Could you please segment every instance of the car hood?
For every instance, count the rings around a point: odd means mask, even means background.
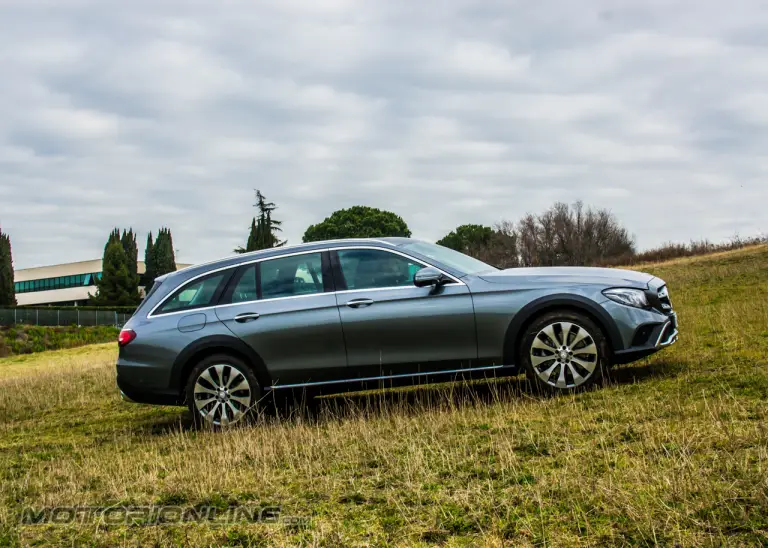
[[[596,284],[611,286],[631,287],[647,289],[649,282],[655,277],[650,274],[628,270],[609,268],[585,267],[530,267],[528,268],[515,268],[479,274],[480,278],[487,282],[494,283],[519,285],[532,283],[536,285],[553,284],[561,285]]]

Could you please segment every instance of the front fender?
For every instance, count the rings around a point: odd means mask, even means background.
[[[624,346],[620,331],[611,317],[603,307],[592,299],[576,294],[555,294],[544,296],[536,299],[527,304],[515,314],[506,332],[504,350],[504,364],[514,364],[517,358],[516,352],[525,327],[537,316],[549,310],[560,308],[567,308],[577,310],[590,316],[603,330],[610,342],[613,351],[622,350]]]

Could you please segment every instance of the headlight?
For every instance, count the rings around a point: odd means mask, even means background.
[[[648,300],[644,291],[639,289],[621,288],[606,289],[602,292],[605,296],[614,301],[626,305],[641,308],[649,306]]]

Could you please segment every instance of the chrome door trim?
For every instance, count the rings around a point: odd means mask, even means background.
[[[435,375],[455,374],[467,372],[472,372],[496,370],[512,366],[500,365],[488,366],[450,370],[442,370],[427,372],[422,372],[381,376],[336,380],[280,385],[273,385],[266,388],[269,390],[308,387],[344,383],[355,383],[372,381]]]

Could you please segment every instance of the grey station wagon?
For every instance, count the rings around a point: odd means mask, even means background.
[[[270,390],[326,386],[334,390],[413,379],[426,382],[473,374],[506,376],[524,369],[535,388],[567,392],[599,382],[610,364],[635,361],[677,341],[678,326],[665,283],[652,275],[619,269],[569,267],[498,269],[456,251],[406,237],[328,241],[254,252],[184,269],[158,278],[140,307],[120,332],[117,383],[125,400],[154,404],[187,405],[198,423],[222,426],[241,421]]]

